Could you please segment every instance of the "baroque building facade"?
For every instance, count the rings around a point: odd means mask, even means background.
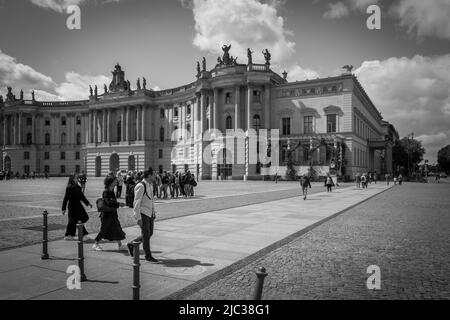
[[[81,101],[50,102],[36,101],[32,92],[32,100],[25,100],[21,91],[18,98],[9,87],[6,99],[0,98],[0,118],[1,167],[14,173],[47,173],[52,176],[63,176],[84,170],[90,176],[105,176],[110,169],[141,170],[150,166],[159,171],[181,171],[188,169],[201,179],[261,179],[269,174],[283,176],[292,167],[299,175],[311,169],[316,176],[323,176],[332,169],[338,175],[353,178],[357,172],[375,171],[379,173],[392,173],[392,146],[398,135],[394,127],[385,121],[349,68],[340,76],[296,82],[288,82],[286,72],[281,76],[270,69],[270,51],[263,52],[266,64],[254,64],[250,49],[247,64],[239,64],[229,53],[231,46],[223,46],[224,53],[213,69],[207,71],[205,59],[197,65],[197,79],[190,84],[167,90],[155,91],[147,88],[145,77],[142,83],[138,80],[134,91],[119,64],[114,67],[112,83],[99,94],[97,85],[90,89],[89,99]],[[244,133],[243,161],[238,161],[239,143],[230,144],[226,134],[227,130]],[[263,129],[272,130],[279,129],[279,143],[268,143],[260,135]],[[250,142],[251,132],[259,139],[255,151]],[[250,161],[254,152],[262,155],[254,162]],[[212,161],[206,159],[205,154],[211,155]]]

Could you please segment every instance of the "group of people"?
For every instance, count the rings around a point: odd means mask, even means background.
[[[7,181],[13,179],[30,179],[43,178],[48,179],[49,177],[47,173],[37,173],[34,171],[30,173],[23,173],[22,175],[18,172],[15,173],[10,170],[0,170],[0,181],[6,180]]]
[[[177,198],[181,196],[186,198],[194,196],[194,187],[198,186],[194,175],[188,170],[183,173],[178,172],[172,173],[165,171],[162,173],[157,173],[153,175],[152,184],[153,196],[159,199]],[[131,171],[125,172],[118,170],[115,174],[111,170],[107,176],[116,180],[116,198],[121,198],[123,189],[125,186],[125,204],[130,207],[133,207],[135,186],[143,180],[144,176],[143,177],[144,172]]]
[[[402,186],[403,178],[402,174],[394,175],[393,179],[390,174],[386,173],[385,175],[385,179],[388,186],[390,185],[391,179],[394,183],[395,186],[397,183]]]
[[[121,171],[109,172],[104,181],[104,190],[101,197],[96,202],[97,209],[100,214],[101,227],[92,249],[99,251],[103,250],[100,244],[102,240],[117,242],[118,250],[128,250],[132,257],[134,253],[133,241],[142,242],[146,260],[152,262],[159,262],[152,255],[150,248],[150,238],[153,234],[154,222],[156,215],[154,204],[156,198],[168,198],[170,193],[171,198],[182,196],[189,197],[194,195],[194,188],[197,184],[194,176],[188,169],[181,175],[178,171],[174,174],[166,172],[162,174],[154,173],[154,169],[150,168],[142,172],[136,172],[130,171],[123,175]],[[93,207],[84,194],[87,177],[84,173],[76,174],[69,178],[62,206],[63,216],[68,209],[68,222],[65,237],[67,241],[74,240],[76,232],[76,225],[80,221],[84,224],[90,219],[83,205]],[[133,215],[141,229],[141,236],[124,246],[122,241],[127,237],[121,226],[117,210],[126,206],[133,208]],[[117,201],[122,197],[123,185],[125,188],[125,203]],[[83,226],[83,236],[87,236],[87,231]]]
[[[127,249],[132,257],[134,253],[134,249],[133,242],[137,241],[142,242],[146,260],[157,264],[158,260],[153,257],[150,248],[150,238],[153,233],[154,221],[156,217],[156,212],[154,206],[154,199],[153,184],[156,177],[151,167],[140,174],[140,180],[134,185],[133,209],[133,215],[141,229],[141,236],[124,246],[122,242],[127,237],[121,226],[117,210],[122,207],[126,206],[126,203],[119,202],[117,195],[121,191],[116,189],[121,181],[121,175],[116,175],[108,174],[104,181],[104,190],[101,197],[96,202],[97,209],[100,214],[101,227],[99,232],[95,239],[93,249],[97,251],[103,251],[100,243],[103,239],[112,242],[117,242],[119,251]],[[65,215],[68,209],[68,220],[65,237],[67,241],[74,240],[76,232],[76,225],[80,221],[84,224],[90,219],[83,205],[93,207],[89,201],[85,196],[82,189],[83,176],[76,174],[69,178],[62,206],[62,214]],[[89,234],[83,226],[83,238]]]
[[[370,172],[360,174],[359,172],[355,174],[356,187],[358,188],[367,189],[369,184],[374,183],[376,184],[378,179],[378,175],[377,172],[372,172],[368,171]]]
[[[305,174],[299,177],[299,179],[302,190],[302,196],[304,200],[306,200],[308,192],[308,187],[310,190],[311,186],[311,178],[309,174]],[[328,191],[326,192],[332,192],[332,188],[336,186],[338,184],[334,182],[334,181],[330,174],[328,173],[326,177],[325,176],[324,185]]]

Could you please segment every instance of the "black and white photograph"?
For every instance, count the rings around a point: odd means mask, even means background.
[[[300,301],[323,301],[450,300],[450,119],[450,0],[16,0],[0,0],[0,301],[27,300],[65,301],[88,300],[143,301],[172,304],[167,319],[280,318],[275,301],[294,308]]]

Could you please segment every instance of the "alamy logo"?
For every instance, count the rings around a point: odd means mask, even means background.
[[[71,274],[68,278],[66,282],[66,285],[69,290],[81,290],[81,272],[79,267],[75,265],[70,265],[67,269],[66,274]]]
[[[81,28],[81,10],[79,6],[77,5],[71,5],[67,7],[66,12],[66,13],[70,15],[67,19],[66,21],[66,25],[69,30],[80,30]]]
[[[380,290],[381,288],[381,274],[380,267],[375,265],[372,265],[367,268],[367,273],[370,274],[369,278],[368,278],[366,283],[367,287],[367,289],[372,290]]]
[[[367,8],[367,14],[371,14],[367,20],[366,24],[368,29],[371,30],[381,30],[381,10],[379,6],[377,5],[372,5]]]

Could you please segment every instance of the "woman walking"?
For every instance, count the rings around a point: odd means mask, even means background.
[[[104,182],[105,189],[102,195],[102,199],[107,208],[108,208],[107,212],[103,212],[100,214],[101,222],[101,228],[99,233],[95,239],[95,243],[92,248],[97,251],[103,251],[99,243],[103,239],[110,241],[116,241],[118,245],[118,250],[122,250],[122,245],[121,241],[126,238],[126,234],[123,231],[119,219],[118,220],[117,208],[125,206],[126,205],[122,203],[118,203],[114,191],[115,183],[115,179],[111,177],[107,177]]]
[[[69,179],[64,198],[62,206],[62,213],[64,216],[68,207],[68,222],[65,235],[65,240],[74,240],[76,232],[78,222],[86,223],[90,219],[86,212],[82,204],[83,203],[91,208],[92,206],[83,194],[77,175],[72,175]],[[83,225],[83,236],[86,236],[88,233]]]
[[[325,180],[325,185],[327,188],[327,192],[332,192],[332,188],[334,185],[334,183],[330,175],[331,174],[328,174]]]
[[[120,170],[117,173],[116,177],[117,183],[117,189],[116,196],[119,200],[121,198],[123,183],[124,185],[124,180]]]

